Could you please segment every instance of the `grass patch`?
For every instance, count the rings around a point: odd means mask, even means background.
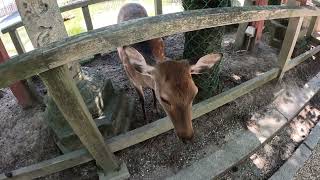
[[[82,15],[82,11],[79,7],[78,9],[76,9],[62,13],[63,18],[64,17],[69,16],[73,16],[75,17],[71,19],[65,22],[64,22],[68,35],[71,36],[79,34],[86,31],[86,26],[84,20],[83,13]]]

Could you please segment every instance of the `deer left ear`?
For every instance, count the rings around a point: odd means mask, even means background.
[[[124,51],[129,60],[130,65],[133,66],[136,71],[142,74],[146,75],[150,75],[154,68],[146,63],[145,58],[135,49],[131,47],[124,47]]]
[[[196,64],[191,66],[191,74],[200,74],[205,72],[209,70],[219,61],[222,59],[223,55],[222,53],[218,53],[214,54],[209,54],[204,56],[200,58]]]

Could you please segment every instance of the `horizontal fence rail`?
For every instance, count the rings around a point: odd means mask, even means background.
[[[47,175],[91,161],[93,158],[86,149],[80,149],[52,159],[48,160],[29,166],[18,169],[11,172],[13,177],[9,179],[29,179],[36,178]],[[280,69],[278,68],[274,68],[256,77],[220,94],[194,105],[192,108],[193,115],[193,119],[197,118],[230,102],[269,82],[277,77]],[[106,142],[111,149],[112,152],[116,152],[124,149],[141,142],[173,129],[173,126],[168,117],[165,117],[142,127],[135,129],[107,140]],[[288,65],[291,69],[308,58],[300,58],[303,56],[299,56],[291,60]],[[318,45],[316,48],[303,54],[309,58],[311,54],[315,54],[320,48]],[[7,179],[4,174],[0,174],[0,180],[4,180]],[[289,69],[284,70],[288,71]]]
[[[280,68],[274,68],[266,72],[233,88],[215,96],[201,102],[197,104],[193,105],[192,109],[193,119],[195,119],[224,105],[235,100],[236,99],[269,82],[277,77],[280,71]],[[163,133],[169,130],[173,129],[173,125],[168,117],[165,117],[149,124],[113,138],[107,141],[108,144],[113,152],[117,152],[118,151],[139,143]],[[286,72],[303,62],[314,55],[320,51],[320,45],[290,60],[287,66],[283,72]]]
[[[29,166],[18,169],[11,172],[13,177],[9,179],[29,179],[36,178],[47,175],[94,160],[86,149],[80,149],[52,159],[48,160]],[[279,72],[280,68],[275,68],[269,71],[268,71],[263,74],[256,77],[220,94],[194,105],[192,109],[193,113],[193,119],[197,118],[230,102],[242,96],[276,78]],[[112,152],[116,152],[134,145],[161,134],[173,128],[172,124],[168,117],[165,117],[154,122],[107,140],[106,142],[111,149]],[[320,51],[320,45],[306,52],[295,58],[290,60],[285,71],[287,71],[293,68]],[[4,174],[0,174],[0,180],[4,180],[8,178]]]
[[[40,48],[16,57],[5,63],[0,65],[0,88],[4,87],[18,80],[27,78],[74,61],[89,57],[95,54],[103,52],[111,52],[120,46],[127,45],[151,39],[189,31],[233,24],[255,21],[297,17],[314,16],[320,16],[320,8],[311,7],[263,6],[265,7],[252,6],[250,7],[239,7],[212,9],[198,10],[189,11],[139,19],[129,21],[85,33],[56,42],[46,47]],[[277,78],[281,71],[285,72],[301,63],[307,59],[320,51],[320,46],[318,46],[292,59],[287,58],[288,64],[282,69],[278,68],[274,68],[262,74],[233,88],[192,106],[193,119],[197,118],[228,103]],[[29,166],[11,172],[13,177],[9,179],[30,179],[40,177],[66,169],[93,160],[93,159],[86,149],[81,149],[64,155]],[[110,148],[113,153],[139,143],[173,129],[173,125],[167,116],[154,122],[107,140],[106,143]],[[76,3],[77,7],[88,7],[89,1]],[[6,174],[0,174],[0,180],[7,179]],[[72,3],[65,11],[76,8]],[[91,1],[91,3],[103,2],[103,0]]]
[[[10,172],[14,175],[13,179],[29,179],[36,178],[60,171],[64,169],[70,168],[87,162],[93,160],[93,159],[85,149],[81,149],[61,156],[26,167]],[[251,91],[276,78],[279,71],[278,67],[271,70],[227,91],[197,104],[193,106],[192,110],[193,114],[193,119],[197,118],[232,101],[241,96]],[[173,123],[166,117],[141,127],[120,135],[107,140],[107,144],[111,149],[112,152],[116,152],[149,139],[163,133],[173,129]],[[4,180],[7,179],[4,174],[0,174],[0,180]]]
[[[73,3],[60,7],[60,11],[63,12],[69,11],[75,9],[84,7],[95,4],[108,1],[109,0],[91,0],[87,1],[82,1]],[[22,20],[13,24],[2,29],[1,32],[4,34],[9,32],[12,31],[16,30],[18,28],[23,26]]]
[[[242,7],[214,8],[202,10],[196,10],[176,13],[144,18],[133,20],[110,26],[84,33],[76,36],[70,37],[58,42],[52,44],[46,47],[37,49],[13,58],[5,63],[0,65],[0,88],[5,87],[18,80],[24,79],[68,63],[92,56],[93,54],[97,54],[103,52],[110,52],[121,46],[127,45],[151,39],[179,33],[214,27],[247,22],[265,20],[296,17],[313,16],[320,16],[320,9],[315,7],[298,7],[276,6],[252,6],[250,7]]]
[[[293,59],[291,59],[290,63],[286,66],[285,67],[285,71],[287,71],[293,68],[304,61],[311,57],[319,52],[320,52],[320,45],[306,52],[301,54]]]

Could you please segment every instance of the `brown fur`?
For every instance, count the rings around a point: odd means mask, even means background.
[[[155,66],[154,78],[155,82],[155,90],[157,98],[164,109],[174,124],[175,130],[178,136],[183,139],[192,139],[194,132],[191,119],[192,119],[191,109],[193,100],[197,92],[197,88],[193,81],[190,73],[191,67],[187,61],[166,61]],[[167,101],[169,101],[170,105],[164,102],[162,98]]]
[[[172,121],[177,135],[183,139],[192,139],[194,132],[192,125],[192,106],[193,100],[197,93],[198,89],[192,79],[191,74],[197,74],[202,72],[202,71],[210,68],[222,57],[221,54],[210,54],[203,57],[198,61],[196,65],[190,66],[187,60],[175,61],[164,61],[165,57],[163,39],[159,38],[137,44],[131,46],[135,47],[139,47],[143,50],[140,50],[141,54],[137,50],[137,48],[127,47],[119,47],[118,51],[121,61],[130,80],[139,94],[145,119],[146,119],[144,104],[144,97],[143,88],[147,87],[152,89],[154,94],[154,103],[156,98]],[[145,17],[146,13],[145,9],[139,4],[130,3],[121,8],[118,18],[118,22],[122,22],[124,20],[129,20],[132,18]],[[148,50],[148,47],[156,63],[152,64],[151,60],[143,56],[145,50]]]
[[[193,82],[190,72],[190,66],[188,62],[186,61],[166,61],[166,62],[158,64],[155,67],[158,71],[159,76],[156,76],[155,79],[156,81],[161,82],[161,86],[163,87],[168,86],[167,88],[164,88],[164,91],[175,99],[176,99],[175,103],[184,103],[192,101],[195,95],[194,91],[190,91],[190,89],[194,89],[195,88],[195,84]],[[171,89],[175,89],[175,91],[171,91]]]

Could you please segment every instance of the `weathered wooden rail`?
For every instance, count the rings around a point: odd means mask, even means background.
[[[73,3],[60,7],[60,11],[61,13],[73,10],[79,8],[81,8],[86,26],[87,30],[87,31],[94,30],[92,20],[89,9],[89,6],[95,4],[108,1],[109,0],[88,0],[86,1],[82,1],[74,3]],[[23,21],[19,21],[2,29],[1,31],[3,34],[8,33],[9,33],[10,37],[18,55],[20,55],[26,52],[22,42],[21,41],[19,34],[17,30],[19,28],[24,26],[22,22]],[[155,8],[155,14],[158,15],[162,14],[162,1],[160,0],[154,0]]]
[[[0,73],[2,77],[0,80],[0,87],[4,87],[17,80],[27,78],[48,70],[71,62],[90,57],[93,54],[97,54],[101,52],[112,52],[116,47],[139,42],[146,40],[194,30],[240,23],[246,22],[284,18],[293,18],[307,16],[315,16],[319,15],[319,8],[309,7],[294,7],[272,6],[253,6],[251,7],[243,7],[225,8],[198,10],[157,16],[128,21],[120,24],[114,25],[84,33],[79,36],[70,37],[58,42],[53,43],[46,47],[37,49],[17,57],[13,58],[5,64],[0,65]]]
[[[60,8],[60,11],[61,13],[75,9],[80,8],[82,9],[83,14],[86,25],[88,31],[93,29],[93,26],[89,10],[88,6],[94,4],[107,1],[108,0],[89,0],[87,1],[82,1],[66,5]],[[10,37],[15,48],[18,54],[19,55],[20,55],[26,52],[22,43],[18,32],[17,29],[23,26],[23,25],[22,21],[19,21],[2,29],[1,31],[3,34],[8,33],[9,33]]]
[[[288,28],[285,39],[287,43],[283,43],[280,53],[279,60],[279,67],[266,72],[240,85],[218,95],[193,106],[193,119],[201,116],[253,90],[274,79],[279,78],[287,71],[320,51],[320,46],[319,46],[291,60],[291,55],[296,42],[297,33],[299,33],[301,26],[300,20],[309,15],[315,17],[320,16],[320,9],[313,7],[300,7],[272,6],[256,7],[248,7],[226,8],[189,11],[134,20],[88,32],[77,36],[67,38],[16,57],[5,63],[0,65],[0,88],[5,87],[16,81],[30,77],[37,74],[41,74],[46,83],[48,88],[55,91],[54,96],[58,106],[67,107],[68,103],[71,105],[70,98],[78,103],[81,108],[73,109],[73,113],[68,114],[69,108],[63,113],[68,121],[72,126],[78,136],[82,135],[82,140],[91,153],[84,149],[76,151],[27,167],[12,171],[13,179],[26,179],[39,177],[56,172],[93,160],[93,157],[97,157],[97,153],[108,151],[115,152],[141,142],[165,132],[173,128],[173,125],[167,117],[154,122],[121,135],[109,139],[99,147],[98,141],[88,138],[83,137],[88,136],[92,137],[101,135],[97,129],[92,127],[92,120],[87,115],[87,111],[83,104],[75,86],[67,86],[66,82],[71,83],[70,78],[65,81],[62,80],[63,76],[55,79],[65,83],[66,87],[60,84],[59,88],[54,88],[53,80],[43,77],[43,73],[49,72],[54,75],[54,73],[61,75],[67,74],[66,72],[60,73],[61,67],[67,64],[92,55],[102,52],[112,52],[116,47],[144,41],[150,39],[206,28],[256,21],[284,18],[290,18],[290,22]],[[88,124],[88,127],[80,126],[75,120],[69,117],[77,113],[84,114],[83,123]],[[106,164],[107,156],[103,159],[99,159],[100,164]],[[89,149],[88,145],[95,143],[95,149]],[[0,180],[7,179],[5,175],[1,173]],[[69,99],[66,103],[61,98],[61,97]],[[100,147],[107,147],[109,148],[99,150]],[[59,94],[65,94],[60,97]]]

